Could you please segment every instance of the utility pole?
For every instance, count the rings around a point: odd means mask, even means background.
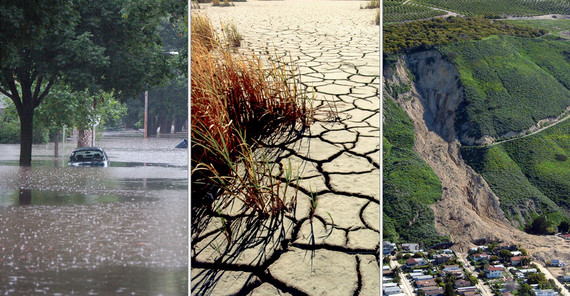
[[[145,91],[145,103],[144,120],[144,139],[146,139],[148,134],[148,91]]]

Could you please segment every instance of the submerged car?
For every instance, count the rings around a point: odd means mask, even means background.
[[[110,165],[110,161],[107,155],[103,149],[96,147],[82,147],[74,150],[71,155],[68,162],[68,166],[76,167],[83,166],[94,166],[107,167]]]

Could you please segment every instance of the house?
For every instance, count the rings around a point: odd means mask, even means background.
[[[531,269],[520,269],[519,272],[523,273],[521,274],[532,273],[537,273],[537,269],[533,268],[529,268]]]
[[[421,289],[429,287],[436,287],[437,285],[437,284],[434,279],[431,279],[427,280],[419,280],[415,282],[418,289]]]
[[[385,255],[393,253],[396,249],[396,244],[388,241],[383,241],[383,255]]]
[[[414,281],[427,280],[433,279],[433,276],[431,275],[421,275],[417,276],[412,276],[412,278]]]
[[[438,254],[433,256],[434,260],[433,260],[435,265],[442,264],[452,259],[453,257],[453,255],[445,254]]]
[[[511,262],[512,265],[515,266],[521,265],[521,262],[523,258],[529,258],[526,256],[514,256],[510,258]]]
[[[443,269],[445,271],[459,270],[460,268],[460,266],[458,265],[445,265]]]
[[[411,259],[407,259],[405,264],[407,268],[412,268],[414,267],[427,265],[429,263],[423,258],[409,258]]]
[[[398,294],[402,293],[402,289],[401,291],[400,287],[396,286],[397,287],[391,287],[383,288],[384,295],[391,295]]]
[[[405,265],[406,267],[410,268],[418,266],[420,266],[419,262],[414,258],[410,258],[406,260]]]
[[[560,278],[562,282],[570,282],[570,275],[563,275],[565,276],[561,276]]]
[[[542,289],[534,289],[533,291],[535,292],[536,296],[557,296],[558,294],[558,292],[557,292],[552,289],[540,290]]]
[[[455,288],[469,287],[473,286],[471,282],[466,280],[460,279],[458,280],[456,280],[454,284],[455,284]]]
[[[490,256],[486,253],[478,253],[473,255],[472,256],[473,260],[477,262],[485,260],[489,260],[490,258]]]
[[[564,234],[560,235],[560,236],[566,240],[570,240],[570,234]]]
[[[486,246],[477,246],[472,248],[471,247],[470,252],[476,252],[485,251],[489,248]]]
[[[511,251],[511,255],[514,256],[521,256],[522,254],[522,252],[520,251]]]
[[[499,266],[498,267],[494,266],[489,266],[487,270],[485,270],[485,274],[487,278],[495,278],[502,277],[503,273],[503,267]]]
[[[551,261],[551,266],[560,267],[562,267],[566,265],[565,261],[563,261],[558,259],[554,259],[552,260]]]
[[[426,296],[443,296],[444,294],[444,292],[442,288],[441,290],[437,290],[426,292],[423,294]]]
[[[405,243],[401,245],[402,249],[402,250],[410,252],[415,253],[420,251],[420,248],[418,243]]]
[[[422,290],[424,293],[424,295],[436,296],[440,296],[444,295],[444,293],[443,288],[436,286],[435,287],[431,287],[422,289]]]

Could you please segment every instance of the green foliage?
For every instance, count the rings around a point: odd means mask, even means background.
[[[525,231],[533,234],[544,235],[548,234],[552,234],[552,224],[548,219],[547,217],[543,216],[539,216],[533,220],[531,224],[527,225],[527,227],[525,227]]]
[[[19,124],[19,120],[15,119],[16,120],[11,120],[7,118],[2,114],[0,117],[0,144],[19,143],[19,131],[20,129]]]
[[[501,1],[489,0],[480,0],[476,2],[468,0],[414,0],[415,2],[426,5],[453,11],[466,15],[485,15],[493,17],[516,16],[529,16],[555,13],[562,14],[570,14],[570,2],[563,0],[505,0]]]
[[[441,198],[441,183],[432,170],[414,150],[414,131],[412,123],[403,110],[389,99],[385,99],[384,104],[384,146],[390,149],[384,149],[383,163],[384,167],[383,198],[384,202],[383,215],[385,238],[397,242],[422,242],[427,246],[448,240],[438,234],[434,227],[434,213],[428,206]]]
[[[519,213],[524,220],[531,221],[540,215],[534,213],[546,214],[552,223],[551,227],[555,226],[570,217],[570,199],[570,162],[557,160],[557,155],[570,155],[570,121],[564,121],[541,132],[530,136],[490,147],[462,147],[462,156],[477,172],[481,173],[496,194],[500,197],[501,207],[512,221]]]
[[[461,82],[464,87],[464,106],[458,110],[456,125],[458,130],[466,132],[467,136],[478,138],[486,135],[498,138],[511,131],[522,131],[534,125],[541,119],[559,116],[570,103],[570,63],[566,62],[565,54],[570,48],[567,42],[506,36],[495,36],[480,40],[452,44],[441,47],[440,52],[454,63],[460,73]]]
[[[543,35],[545,31],[522,26],[518,26],[503,22],[490,20],[480,17],[449,17],[447,18],[436,18],[429,20],[417,21],[400,24],[389,24],[384,26],[383,31],[383,51],[385,54],[390,53],[430,48],[439,45],[449,44],[455,42],[479,39],[493,35],[504,34],[527,37],[535,37]]]
[[[514,24],[527,26],[545,30],[549,32],[549,36],[551,34],[555,36],[562,36],[559,34],[565,31],[570,31],[570,19],[534,19],[532,20],[507,20],[507,22]]]

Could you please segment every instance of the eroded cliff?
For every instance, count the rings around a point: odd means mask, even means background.
[[[510,225],[500,207],[499,199],[489,187],[485,180],[463,161],[460,151],[461,145],[455,127],[455,117],[463,99],[463,90],[459,81],[459,74],[453,65],[445,60],[438,51],[427,51],[401,56],[392,68],[384,67],[384,87],[388,96],[395,100],[406,112],[414,124],[416,141],[414,148],[432,168],[442,183],[442,199],[433,205],[436,227],[440,233],[450,235],[457,251],[465,251],[472,245],[474,240],[482,238],[493,240],[497,239],[508,243],[521,244],[528,249],[543,254],[553,253],[556,248],[568,249],[563,240],[556,237],[538,237],[527,234]],[[561,253],[559,249],[557,256],[570,259],[570,249]]]

